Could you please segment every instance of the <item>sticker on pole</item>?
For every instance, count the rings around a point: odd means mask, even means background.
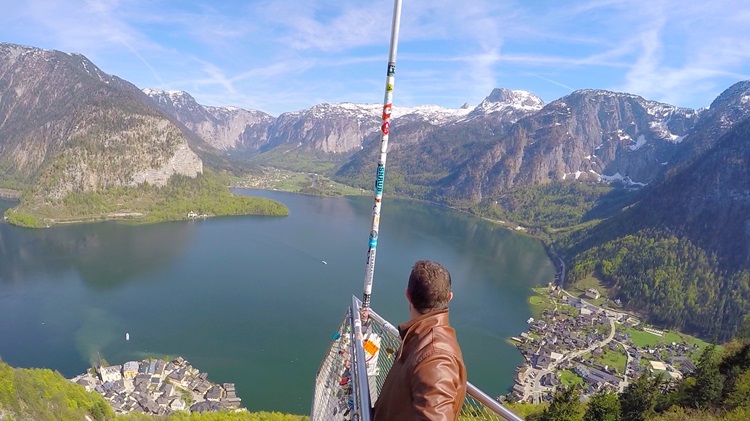
[[[391,118],[392,104],[388,103],[390,104],[385,104],[383,108],[382,119],[383,120],[387,120]]]
[[[382,126],[381,128],[382,132],[385,135],[389,135],[390,123],[386,121]]]

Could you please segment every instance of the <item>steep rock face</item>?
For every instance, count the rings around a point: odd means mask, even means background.
[[[635,183],[648,183],[660,170],[660,164],[668,161],[684,137],[695,124],[699,117],[697,112],[643,99],[634,95],[595,90],[581,90],[548,104],[540,111],[520,120],[494,143],[473,156],[442,182],[450,195],[460,201],[476,202],[487,196],[497,195],[516,185],[538,184],[554,180],[623,178]]]
[[[379,126],[379,108],[375,105],[347,104],[327,104],[323,103],[302,111],[281,114],[269,128],[268,133],[269,142],[266,148],[269,149],[280,145],[295,146],[330,153],[347,153],[360,149],[364,138],[376,132]]]
[[[132,177],[131,186],[136,186],[143,183],[148,183],[153,185],[162,186],[166,184],[171,176],[175,174],[185,175],[191,177],[195,177],[202,172],[202,163],[196,154],[185,144],[179,144],[173,155],[163,162],[160,162],[158,166],[142,169],[134,173]]]
[[[750,117],[750,81],[742,81],[733,85],[720,94],[711,104],[709,108],[702,111],[701,119],[681,146],[667,168],[666,175],[674,174],[693,162],[714,145],[718,139],[738,124]]]
[[[399,173],[408,177],[410,182],[417,184],[431,184],[439,177],[443,177],[467,160],[471,154],[486,147],[486,144],[502,134],[519,120],[540,110],[544,104],[542,100],[527,91],[513,91],[500,88],[495,90],[477,106],[472,108],[466,105],[458,109],[451,110],[441,109],[438,117],[417,108],[396,116],[393,121],[389,145],[389,173]],[[362,179],[364,171],[369,173],[379,151],[378,137],[374,136],[369,143],[338,171],[337,177],[342,180]]]
[[[216,107],[199,105],[191,95],[183,91],[167,91],[147,88],[142,91],[147,95],[165,112],[183,124],[209,144],[220,150],[227,151],[234,150],[246,152],[258,150],[267,143],[267,131],[274,118],[266,113],[234,107]]]
[[[269,148],[284,144],[294,145],[324,152],[350,154],[360,150],[373,140],[379,137],[383,106],[379,104],[362,104],[341,103],[337,104],[319,104],[309,109],[280,115],[269,129]],[[406,142],[415,143],[426,137],[428,133],[439,127],[443,127],[459,120],[467,115],[470,110],[465,108],[453,109],[430,105],[411,107],[403,107],[395,105],[392,107],[391,122],[393,128],[407,125],[414,128],[410,135],[401,137]]]
[[[85,119],[77,122],[69,137],[70,144],[51,160],[51,164],[43,168],[37,180],[35,191],[43,196],[61,199],[69,192],[93,192],[119,186],[136,186],[143,183],[159,186],[164,186],[172,175],[179,174],[194,177],[203,171],[202,161],[187,145],[181,131],[168,120],[158,116],[133,114],[123,115],[121,109],[106,109],[92,106]],[[149,137],[149,144],[143,144],[143,137],[146,133]],[[123,127],[122,131],[114,127]]]
[[[68,191],[94,191],[105,187],[134,184],[134,173],[151,169],[194,176],[203,170],[201,160],[189,149],[182,131],[157,109],[151,107],[145,95],[133,85],[103,72],[83,56],[8,44],[0,43],[0,167],[8,180],[26,185],[41,180],[36,192],[60,198]],[[141,182],[160,184],[160,178],[141,177]],[[171,160],[181,163],[168,169],[163,166]]]

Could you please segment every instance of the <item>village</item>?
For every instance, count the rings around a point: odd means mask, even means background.
[[[646,326],[635,316],[615,309],[593,304],[607,301],[595,288],[589,288],[578,297],[551,283],[547,288],[536,288],[537,297],[544,305],[538,320],[529,318],[529,330],[512,339],[524,357],[524,363],[516,369],[515,382],[511,392],[503,398],[514,401],[537,403],[551,400],[558,386],[577,384],[581,386],[582,396],[586,398],[600,391],[622,392],[630,381],[645,373],[662,376],[667,381],[681,378],[696,369],[691,359],[696,357],[705,343],[697,339],[673,332],[666,332]]]
[[[151,359],[140,361],[128,361],[122,365],[106,366],[102,365],[70,380],[85,387],[87,391],[94,391],[106,398],[116,413],[138,412],[155,415],[166,415],[179,411],[199,412],[229,410],[243,410],[240,405],[241,399],[236,396],[235,385],[231,383],[216,384],[209,382],[207,373],[201,373],[182,357],[178,357],[170,361]]]

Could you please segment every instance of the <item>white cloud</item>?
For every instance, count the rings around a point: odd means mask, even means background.
[[[636,35],[640,40],[640,48],[638,57],[619,88],[646,97],[674,103],[684,103],[697,96],[709,97],[715,96],[733,80],[748,78],[750,74],[747,65],[750,60],[750,13],[734,14],[734,10],[745,10],[741,2],[723,1],[710,4],[666,1],[657,3],[657,7],[640,8],[637,16],[650,23],[651,27]]]
[[[456,106],[466,101],[476,104],[496,86],[530,90],[549,101],[574,89],[591,87],[627,91],[649,98],[695,107],[708,105],[718,93],[739,79],[750,79],[750,11],[742,1],[688,2],[681,0],[581,0],[559,3],[483,0],[463,2],[437,0],[404,2],[397,76],[396,101]],[[222,98],[239,106],[255,107],[278,114],[292,106],[303,109],[321,101],[375,102],[381,97],[393,2],[389,0],[355,1],[313,0],[259,0],[243,2],[157,2],[150,0],[70,0],[65,2],[29,1],[8,3],[0,17],[0,40],[83,53],[104,70],[118,75],[140,86],[188,90],[200,101],[220,104]]]

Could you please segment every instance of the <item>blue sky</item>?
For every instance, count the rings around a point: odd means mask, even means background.
[[[527,90],[549,102],[580,88],[592,88],[631,92],[647,98],[692,108],[708,106],[717,95],[737,81],[750,79],[750,6],[746,0],[693,1],[679,0],[572,0],[560,1],[452,0],[404,0],[394,96],[395,105],[435,104],[455,108],[466,102],[475,106],[496,87]],[[382,102],[393,1],[389,0],[206,0],[29,0],[4,2],[0,9],[0,41],[83,53],[102,69],[142,87],[187,90],[202,104],[238,106],[274,114],[302,109],[321,102],[377,103]]]

